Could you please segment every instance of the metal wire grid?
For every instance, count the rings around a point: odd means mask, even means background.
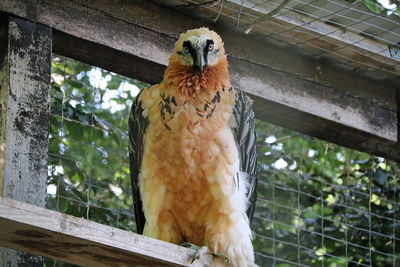
[[[353,244],[346,240],[339,239],[328,235],[324,233],[324,222],[326,221],[339,224],[347,229],[350,228],[354,229],[360,232],[365,232],[368,234],[369,240],[373,235],[380,238],[386,238],[388,241],[393,240],[398,243],[400,239],[393,234],[385,234],[371,230],[371,220],[373,215],[372,212],[368,212],[367,215],[369,219],[369,223],[367,229],[354,226],[348,223],[324,217],[323,213],[321,215],[314,213],[310,214],[321,219],[321,232],[313,231],[303,227],[288,224],[256,215],[255,218],[259,219],[282,226],[295,229],[298,235],[303,231],[321,237],[321,247],[324,247],[324,239],[330,239],[340,243],[347,247],[350,245],[361,249],[371,251],[372,247],[372,243],[370,243],[368,247],[363,245]],[[314,249],[303,246],[300,242],[295,243],[277,239],[279,238],[265,236],[255,233],[256,238],[257,237],[268,239],[277,242],[279,242],[299,248],[315,252]],[[282,209],[287,209],[297,213],[306,212],[310,213],[308,209],[294,208],[263,199],[258,199],[258,201],[264,202],[270,205],[276,206]],[[352,260],[348,260],[348,255],[344,258],[340,257],[324,252],[324,257],[329,257],[346,260],[349,263],[356,263],[362,266],[375,266],[370,259],[371,264],[367,264]],[[321,208],[328,204],[326,200],[322,199],[322,197],[315,196],[299,191],[301,192],[297,192],[299,196],[303,194],[307,195],[321,202]],[[393,258],[393,263],[400,258],[394,254],[376,250],[373,252],[383,256]],[[335,204],[335,206],[346,209],[346,211],[353,210],[360,211],[350,206],[348,206],[341,204]],[[285,187],[275,185],[275,187],[283,190],[292,191]],[[395,223],[396,219],[392,218],[388,218],[390,222]],[[298,263],[294,265],[300,265],[301,257],[298,257]],[[321,196],[323,196],[323,192],[321,189]],[[277,257],[273,257],[276,261]],[[347,235],[347,230],[344,234]],[[285,260],[283,259],[277,259],[280,260]]]
[[[326,161],[329,156],[336,152],[330,150],[327,143],[323,158],[319,158],[320,163],[323,167],[318,174],[311,175],[304,171],[301,165],[310,166],[310,161],[315,161],[315,157],[291,154],[285,157],[294,158],[299,166],[293,170],[287,168],[279,169],[271,167],[274,163],[262,166],[261,179],[259,186],[259,195],[253,227],[255,234],[256,257],[262,266],[350,266],[354,265],[367,266],[398,266],[400,262],[400,254],[395,242],[399,242],[399,217],[395,214],[400,206],[395,194],[390,198],[385,199],[385,203],[389,208],[382,210],[378,209],[373,200],[376,194],[380,195],[378,187],[372,183],[374,178],[372,174],[364,174],[364,178],[350,179],[350,169],[357,161],[360,152],[350,152],[350,156],[346,158],[341,166],[333,167],[332,160]],[[312,147],[312,142],[306,142],[294,153],[300,153]],[[329,178],[335,173],[342,173],[347,170],[341,179],[330,181]],[[365,217],[364,224],[358,222],[353,218],[361,215]],[[320,189],[311,192],[307,184],[312,184]],[[376,222],[380,220],[387,229],[377,227]],[[315,210],[309,209],[314,202],[321,209]],[[361,235],[366,241],[356,240],[355,235]],[[378,245],[379,240],[385,243],[390,247]],[[330,209],[334,209],[338,216],[332,216]],[[310,217],[314,220],[312,224],[305,223]],[[364,205],[355,204],[353,199],[357,199]],[[291,183],[286,182],[288,177],[292,177]],[[264,222],[263,228],[259,228],[260,222]],[[333,194],[337,200],[330,201]],[[385,257],[386,263],[378,260]],[[262,163],[263,154],[258,158]],[[278,140],[286,139],[280,135]],[[280,142],[274,141],[278,148]],[[267,241],[260,246],[261,240]],[[373,163],[370,170],[375,168]],[[290,215],[285,218],[282,214]],[[268,151],[267,157],[271,155]]]
[[[135,229],[130,185],[130,181],[124,181],[129,175],[127,159],[128,151],[126,143],[128,139],[126,126],[130,103],[132,98],[125,87],[133,83],[130,79],[57,55],[53,55],[50,133],[49,166],[47,206],[53,209],[124,229]],[[107,86],[112,82],[115,77],[119,83],[117,87],[111,89],[101,84],[108,78]],[[110,116],[103,116],[106,112]],[[107,142],[114,145],[107,145]],[[109,100],[107,104],[105,98]]]
[[[269,36],[276,36],[288,31],[299,29],[307,25],[311,22],[317,20],[330,23],[340,27],[333,32],[330,32],[324,35],[332,34],[337,31],[342,31],[343,29],[350,30],[356,33],[366,35],[372,39],[378,40],[388,44],[395,44],[398,40],[400,36],[400,20],[391,19],[380,15],[364,11],[360,3],[356,2],[351,4],[338,1],[328,0],[322,4],[321,1],[312,0],[308,2],[299,0],[292,0],[285,8],[285,9],[275,17],[284,16],[292,11],[311,17],[312,20],[285,30],[271,33]],[[264,4],[269,4],[273,6],[279,6],[279,1],[278,3],[271,1],[264,1]],[[383,34],[387,34],[386,38],[378,37]],[[326,3],[330,4],[327,8],[323,8]],[[249,14],[247,15],[257,18],[256,16]],[[246,21],[246,23],[251,23],[250,21]],[[384,24],[383,26],[379,26],[379,24]],[[367,39],[365,38],[357,42]],[[256,5],[251,8],[257,7]]]
[[[210,13],[214,18],[224,20],[244,29],[250,25],[258,32],[308,50],[314,57],[332,57],[344,64],[359,67],[373,76],[378,75],[373,71],[385,74],[385,78],[391,78],[398,77],[400,73],[399,65],[400,61],[394,59],[384,58],[381,54],[388,53],[388,45],[396,45],[400,40],[400,19],[394,16],[386,17],[366,11],[364,6],[358,2],[351,3],[335,0],[322,1],[318,0],[292,0],[271,19],[263,21],[259,11],[267,13],[280,5],[281,1],[261,1],[220,0],[212,5],[200,5]],[[372,52],[361,51],[356,46],[367,39],[376,40],[384,44],[381,50]],[[334,26],[333,30],[321,34],[306,29],[315,21],[320,21]],[[339,34],[345,31],[350,31],[357,34],[356,39],[345,44],[330,37],[334,34]],[[278,19],[288,16],[289,12],[294,12],[309,18],[304,22],[288,23]],[[184,0],[189,4],[202,3],[198,0]],[[253,25],[254,22],[261,19],[261,21]],[[289,16],[292,21],[295,19]]]
[[[289,138],[275,133],[279,127],[269,126],[277,138],[272,144],[271,151],[282,151],[281,145],[285,140],[293,142],[303,141],[301,148],[286,157],[296,159],[296,169],[276,166],[279,156],[269,163],[262,163],[272,155],[259,154],[261,169],[256,212],[253,220],[254,242],[256,261],[261,266],[332,266],[332,259],[346,266],[356,265],[365,266],[380,266],[374,255],[388,259],[393,266],[399,266],[400,262],[399,236],[400,220],[398,212],[400,204],[395,192],[392,198],[380,198],[380,206],[387,205],[387,209],[375,209],[371,201],[379,188],[371,184],[371,177],[361,177],[366,181],[349,184],[350,167],[355,164],[352,156],[334,171],[326,159],[331,153],[327,143],[322,159],[303,154],[311,147],[312,142],[306,142],[297,134],[290,133]],[[112,128],[96,109],[109,111],[110,107],[101,107],[104,97],[99,97],[99,92],[118,91],[115,95],[129,110],[132,95],[123,95],[127,92],[122,85],[115,89],[99,88],[99,81],[91,81],[81,92],[86,98],[73,93],[82,81],[82,72],[72,70],[83,63],[55,55],[54,64],[62,65],[62,73],[54,67],[52,78],[52,123],[53,127],[50,137],[50,147],[54,142],[60,150],[50,149],[48,189],[55,186],[55,191],[48,190],[47,207],[124,229],[135,230],[129,176],[115,176],[119,170],[128,168],[127,155],[128,140],[123,116],[127,116],[127,110],[123,109],[117,118],[118,128]],[[99,131],[103,133],[102,138],[106,138],[115,130],[122,140],[116,148],[105,149],[96,142],[95,136]],[[89,132],[90,137],[73,140],[67,135],[75,135],[71,130],[72,125],[83,128]],[[128,82],[138,84],[134,81],[84,64],[86,75],[92,70],[102,73],[101,80],[105,74],[118,76],[120,84]],[[303,168],[322,161],[324,166],[319,174],[309,175]],[[328,180],[327,176],[334,176],[334,172],[342,172],[346,165],[347,172],[342,182]],[[71,108],[86,110],[90,120],[84,117],[72,116]],[[68,171],[68,163],[72,163],[81,174],[79,179],[70,178],[74,172]],[[95,150],[104,156],[98,161],[92,162],[86,159]],[[115,169],[103,162],[112,155],[116,156],[118,162],[112,165]],[[354,233],[368,239],[367,243],[360,243],[353,238]],[[353,218],[367,215],[367,224],[361,224]],[[271,136],[258,127],[263,145],[265,137]],[[365,204],[354,206],[348,202],[354,198]],[[332,189],[345,192],[344,196],[338,196],[333,193]],[[383,226],[376,228],[371,222],[381,221]],[[75,146],[85,151],[68,150],[68,146]],[[377,239],[386,242],[386,247],[378,246]],[[80,103],[81,107],[71,105],[71,100]],[[97,176],[93,170],[101,170],[102,177]],[[336,209],[340,216],[332,215],[331,209]],[[111,186],[122,189],[117,194]],[[61,103],[62,109],[55,108],[57,103]],[[320,188],[313,192],[308,188]],[[392,179],[399,179],[396,173]],[[337,199],[330,200],[330,194]]]
[[[274,266],[280,263],[296,266],[332,266],[331,258],[345,266],[356,264],[360,266],[387,266],[388,263],[377,262],[376,257],[372,258],[373,254],[389,259],[389,263],[393,266],[399,265],[400,259],[399,248],[396,249],[396,242],[400,242],[400,238],[396,233],[396,228],[399,220],[394,213],[391,217],[374,212],[372,205],[373,192],[377,189],[372,183],[372,179],[368,176],[368,181],[356,186],[348,184],[349,171],[345,176],[344,183],[333,183],[327,182],[324,174],[326,167],[326,158],[325,156],[321,176],[316,178],[301,173],[284,170],[287,176],[293,176],[293,185],[283,184],[275,178],[275,174],[283,172],[275,169],[268,173],[272,176],[269,180],[261,179],[260,183],[261,191],[269,187],[270,199],[260,196],[257,201],[257,207],[253,225],[258,225],[259,221],[265,222],[267,226],[273,229],[272,233],[255,229],[255,243],[258,239],[267,240],[272,249],[262,248],[271,253],[262,253],[256,250],[256,256],[259,262],[263,262],[262,266]],[[330,194],[329,188],[336,188],[346,193],[334,202],[330,202],[326,196]],[[352,223],[352,215],[361,214],[368,217],[367,224],[362,226],[357,226]],[[386,232],[381,229],[373,229],[372,221],[377,221],[377,217],[381,219],[391,228],[390,232]],[[309,194],[304,185],[308,182],[319,185],[320,194]],[[368,239],[367,244],[360,244],[353,240],[352,236],[348,236],[349,231],[364,236]],[[365,206],[361,208],[348,205],[348,198],[364,199]],[[388,244],[392,244],[392,250],[382,250],[373,243],[378,239],[383,240]],[[310,205],[304,207],[305,199],[310,199],[315,203],[320,203],[320,212],[310,210]],[[324,209],[335,209],[340,213],[345,213],[339,220],[324,213]],[[304,239],[305,235],[319,243],[319,248],[306,246]],[[399,204],[394,195],[393,199],[385,199],[386,204],[391,204],[395,211],[399,209]],[[281,251],[297,251],[297,255],[278,255],[276,247],[281,247]],[[297,219],[286,221],[279,218],[278,213],[290,214]],[[289,205],[276,197],[283,193],[285,198],[290,198]],[[286,229],[288,234],[277,238],[278,229]],[[316,221],[311,225],[304,225],[304,221],[308,218],[312,218]],[[300,167],[310,160],[305,157],[299,161]],[[336,226],[342,234],[340,239],[337,231],[332,229],[332,226]],[[319,220],[320,226],[319,231],[313,229]],[[326,243],[336,243],[335,247],[329,247]],[[348,159],[345,163],[348,167],[352,160]],[[343,252],[338,252],[341,248],[346,250]],[[314,261],[309,262],[312,257]],[[338,172],[342,171],[337,167]],[[368,255],[367,260],[364,255]]]

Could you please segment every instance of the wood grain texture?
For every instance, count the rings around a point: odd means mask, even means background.
[[[6,128],[7,99],[8,94],[7,90],[3,89],[7,86],[8,78],[8,31],[8,18],[5,16],[0,16],[0,195],[3,191],[4,171],[5,144]]]
[[[47,170],[48,136],[50,89],[51,41],[51,29],[47,27],[15,18],[10,18],[9,25],[9,33],[7,58],[3,66],[1,92],[2,106],[4,110],[2,122],[5,122],[4,147],[3,186],[2,196],[14,199],[39,206],[45,206]]]
[[[50,75],[51,53],[51,28],[13,17],[9,17],[8,21],[3,20],[3,24],[8,25],[8,34],[4,34],[7,38],[3,42],[1,57],[0,84],[1,113],[0,174],[2,178],[2,188],[0,195],[39,206],[44,206],[46,193],[48,140]],[[0,264],[7,266],[43,266],[42,258],[10,250],[0,250],[2,255]]]
[[[101,0],[90,1],[84,0],[67,1],[63,0],[54,1],[44,0],[32,6],[23,0],[5,0],[0,3],[0,10],[16,14],[45,24],[55,28],[55,51],[113,71],[153,83],[159,83],[178,34],[189,28],[207,26],[217,31],[223,39],[228,55],[232,83],[258,99],[255,103],[256,117],[263,120],[274,122],[298,131],[310,134],[314,133],[317,137],[379,155],[400,159],[400,150],[397,145],[398,125],[396,95],[396,79],[388,80],[385,84],[361,76],[352,69],[345,70],[336,68],[329,62],[314,60],[291,48],[278,45],[258,34],[246,35],[223,24],[213,25],[201,20],[155,4],[149,1]]]
[[[397,114],[395,109],[388,108],[387,103],[395,101],[395,91],[393,90],[379,96],[377,91],[368,91],[368,87],[361,93],[351,91],[316,83],[298,76],[273,70],[266,71],[263,67],[245,62],[246,61],[230,58],[230,64],[231,76],[233,85],[242,88],[246,88],[246,91],[254,96],[266,98],[271,101],[281,104],[282,108],[275,110],[276,116],[285,117],[278,111],[284,108],[291,108],[318,117],[327,121],[335,122],[339,125],[374,134],[378,137],[389,141],[388,143],[397,141]],[[385,98],[390,96],[394,99],[391,100]],[[298,119],[308,120],[308,117]]]
[[[107,226],[90,221],[5,198],[0,198],[0,246],[3,246],[53,258],[83,266],[201,266],[209,266],[213,261],[212,256],[208,255],[190,265],[191,257],[196,251],[187,248]]]

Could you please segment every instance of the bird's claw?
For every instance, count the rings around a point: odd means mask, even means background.
[[[194,249],[196,251],[191,261],[192,264],[196,259],[200,259],[202,256],[208,252],[208,248],[209,247],[205,246],[200,247],[189,242],[185,242],[180,245],[184,247]]]
[[[210,254],[215,257],[219,258],[224,262],[229,262],[228,258],[224,255],[220,254],[216,254],[212,252],[210,252],[208,246],[202,246],[200,247],[189,242],[185,242],[180,245],[182,246],[196,250],[196,251],[191,261],[192,264],[194,261],[199,259],[206,254]]]
[[[191,263],[192,263],[197,259],[199,259],[207,253],[208,253],[209,249],[207,246],[201,246],[203,247],[199,247],[196,252],[192,259]]]

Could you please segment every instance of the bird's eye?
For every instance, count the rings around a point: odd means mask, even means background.
[[[189,48],[185,46],[183,48],[183,52],[186,53],[190,52],[189,51]]]
[[[214,43],[213,45],[212,43],[208,45],[208,51],[213,51],[214,47]]]

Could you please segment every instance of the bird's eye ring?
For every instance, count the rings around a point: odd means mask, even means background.
[[[213,45],[212,43],[208,45],[208,51],[213,51],[214,47],[214,43]]]
[[[188,53],[189,52],[189,48],[185,46],[183,48],[183,52]]]

